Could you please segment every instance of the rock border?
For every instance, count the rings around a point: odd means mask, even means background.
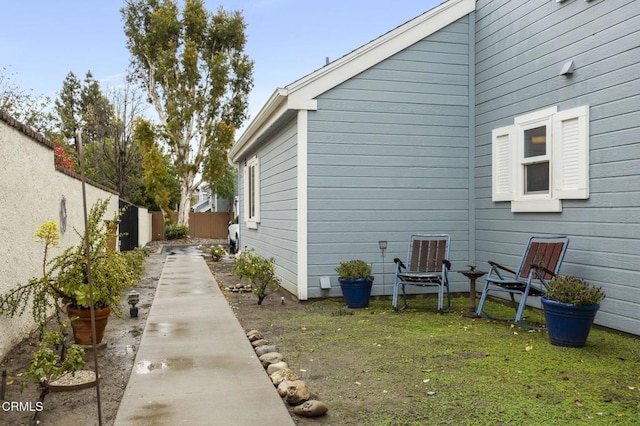
[[[288,365],[284,360],[284,356],[278,352],[277,347],[268,342],[260,331],[255,329],[246,332],[246,336],[253,347],[259,359],[279,394],[287,404],[294,406],[293,413],[303,417],[318,417],[326,414],[329,408],[324,402],[310,399],[310,393],[307,386]]]

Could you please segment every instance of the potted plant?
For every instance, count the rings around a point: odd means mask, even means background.
[[[558,275],[548,282],[546,295],[541,299],[550,340],[552,345],[571,347],[584,347],[596,314],[605,295],[601,288],[593,286],[582,279],[574,276],[562,276]]]
[[[341,262],[335,269],[339,276],[338,280],[340,284],[343,295],[349,308],[360,308],[369,306],[369,302],[372,285],[374,278],[371,274],[371,266],[362,260],[350,260]]]

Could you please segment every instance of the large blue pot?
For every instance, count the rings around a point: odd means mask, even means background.
[[[584,347],[593,322],[600,305],[599,304],[591,305],[577,305],[549,300],[543,297],[541,300],[543,306],[547,329],[551,345],[570,347]]]
[[[338,280],[341,286],[342,292],[348,308],[361,308],[368,307],[374,277],[364,278],[353,280],[344,279],[339,277]]]

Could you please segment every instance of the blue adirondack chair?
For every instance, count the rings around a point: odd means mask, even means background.
[[[449,234],[412,234],[409,241],[406,264],[398,258],[393,259],[396,265],[392,304],[394,310],[398,311],[398,296],[401,288],[404,305],[400,310],[405,310],[408,306],[405,289],[405,285],[422,286],[438,286],[438,311],[449,311],[451,307],[450,292],[447,272],[450,268],[449,256],[450,244]],[[444,295],[445,289],[447,294],[447,307],[444,309]]]
[[[490,270],[485,279],[485,283],[476,313],[479,316],[495,319],[487,314],[483,310],[489,292],[507,292],[516,307],[516,315],[514,319],[510,319],[513,323],[524,328],[535,329],[542,328],[532,326],[523,322],[523,316],[528,296],[545,296],[547,281],[559,273],[569,242],[569,237],[562,235],[551,235],[547,236],[534,236],[530,237],[519,266],[516,271],[489,260]],[[520,295],[520,301],[516,302],[515,295]]]

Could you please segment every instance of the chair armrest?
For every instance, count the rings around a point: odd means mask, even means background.
[[[406,269],[406,267],[404,263],[398,258],[394,258],[394,263],[400,268]]]
[[[515,275],[516,275],[516,272],[511,269],[492,261],[488,261],[488,262],[491,266],[511,273]]]
[[[557,276],[556,275],[555,272],[541,265],[531,264],[531,268],[541,270],[550,275],[553,277]]]
[[[450,261],[445,259],[444,261],[443,259],[443,264],[446,268],[448,270],[452,269],[451,268],[451,263]]]

